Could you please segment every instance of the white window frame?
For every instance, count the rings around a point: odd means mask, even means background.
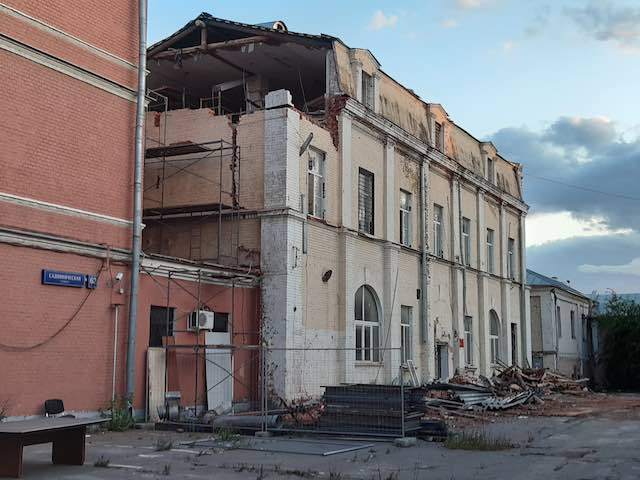
[[[471,266],[471,220],[463,216],[462,221],[462,229],[464,264],[467,266]]]
[[[412,224],[411,220],[412,204],[412,195],[410,192],[400,189],[400,196],[399,206],[400,218],[400,244],[411,247],[412,233]]]
[[[434,253],[437,257],[444,258],[444,243],[443,239],[444,235],[443,228],[444,230],[443,218],[443,214],[444,210],[442,206],[434,203],[433,221],[434,231]]]
[[[512,238],[508,238],[507,257],[507,277],[510,279],[515,279],[515,253],[514,255],[515,247],[515,240]]]
[[[354,310],[354,326],[355,337],[354,339],[355,357],[355,362],[375,362],[377,363],[381,361],[380,350],[380,312],[375,297],[374,291],[366,285],[362,285],[356,292],[354,299],[354,309],[357,307],[357,296],[362,292],[363,297],[361,303],[362,309],[360,315],[359,320]],[[365,319],[365,303],[364,298],[365,292],[369,292],[375,305],[377,319]],[[360,341],[358,347],[358,336]]]
[[[498,319],[492,315],[490,315],[490,348],[491,364],[495,366],[500,358],[499,344],[500,334],[500,327]],[[493,327],[495,322],[497,332],[494,333]]]
[[[495,272],[495,232],[493,229],[487,228],[486,234],[487,254],[487,270],[490,274]]]
[[[473,317],[469,316],[464,316],[464,338],[465,360],[465,366],[473,366]]]
[[[375,177],[373,173],[363,168],[359,168],[358,177],[358,230],[368,234],[373,235],[375,231]],[[367,211],[366,211],[368,202],[361,187],[361,181],[371,181],[369,225],[366,225],[367,221],[366,217]]]
[[[401,360],[402,364],[406,364],[408,360],[413,360],[413,347],[412,343],[413,339],[413,307],[409,306],[401,305]]]
[[[308,183],[307,193],[308,197],[308,215],[324,219],[325,217],[325,153],[312,147],[309,148],[308,171],[308,175],[307,179]]]

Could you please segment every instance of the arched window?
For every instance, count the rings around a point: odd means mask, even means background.
[[[499,358],[499,338],[500,324],[499,319],[495,311],[491,309],[490,314],[490,339],[491,361],[492,364],[496,364]]]
[[[357,291],[355,297],[354,319],[355,321],[355,357],[356,361],[371,361],[378,362],[380,358],[379,351],[379,334],[380,328],[378,310],[375,293],[369,286],[363,285]]]

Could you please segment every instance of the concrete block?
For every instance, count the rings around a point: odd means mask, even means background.
[[[287,107],[291,107],[293,106],[291,93],[288,90],[282,89],[275,91],[269,92],[265,97],[265,108]]]
[[[416,437],[404,437],[400,438],[397,438],[393,441],[395,446],[403,448],[415,446],[417,444],[417,440]]]

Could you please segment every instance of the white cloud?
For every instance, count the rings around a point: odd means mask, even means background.
[[[603,218],[593,217],[587,220],[579,219],[575,217],[568,211],[559,212],[531,214],[527,216],[526,223],[526,240],[527,246],[536,246],[560,240],[582,237],[591,237],[607,235],[622,235],[632,233],[633,229],[614,229],[608,228]]]
[[[578,266],[578,271],[585,273],[601,273],[624,274],[640,276],[640,257],[636,257],[628,263],[616,265],[597,265],[585,264]]]
[[[515,42],[511,40],[507,40],[502,44],[502,48],[503,52],[507,53],[511,53],[516,46],[516,44]]]
[[[485,8],[492,6],[495,2],[495,0],[456,0],[456,6],[461,9],[468,10],[480,9]]]
[[[374,13],[369,25],[369,29],[374,30],[380,30],[386,28],[395,28],[398,20],[398,15],[386,15],[382,10],[378,10]]]
[[[446,19],[441,22],[441,26],[444,28],[454,28],[458,26],[458,21],[450,18],[451,19]]]

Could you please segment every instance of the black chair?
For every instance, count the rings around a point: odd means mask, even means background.
[[[75,418],[75,416],[70,414],[64,414],[64,402],[60,399],[49,399],[44,402],[45,414],[46,417],[52,416],[59,417],[71,418]]]

